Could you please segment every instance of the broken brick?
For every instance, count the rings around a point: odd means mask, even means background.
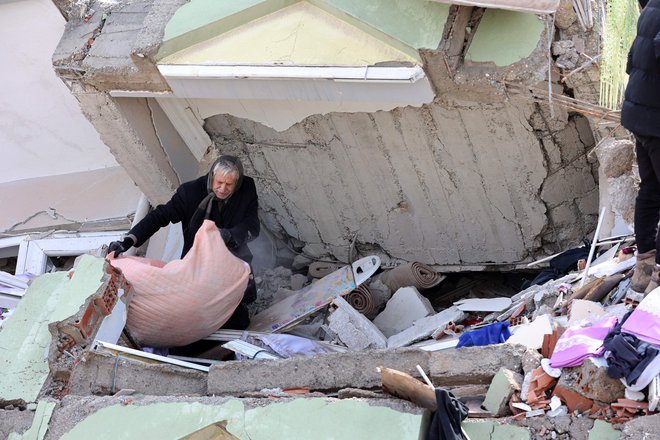
[[[561,400],[568,408],[571,413],[576,411],[580,413],[590,410],[593,406],[593,401],[576,392],[569,389],[557,383],[554,390],[553,395],[559,397]]]

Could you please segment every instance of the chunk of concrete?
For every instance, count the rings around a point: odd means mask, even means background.
[[[434,315],[419,319],[414,322],[412,326],[401,332],[391,336],[387,340],[387,348],[394,348],[406,346],[420,340],[425,339],[431,336],[437,329],[443,329],[449,322],[460,322],[465,318],[466,314],[453,306]]]
[[[518,326],[512,328],[512,336],[505,342],[508,344],[524,344],[527,348],[538,349],[542,348],[544,335],[549,334],[553,332],[551,317],[548,315],[540,315],[531,323]]]
[[[494,345],[475,347],[467,347],[437,352],[433,352],[429,364],[430,375],[435,385],[444,387],[471,384],[490,384],[493,378],[502,367],[521,374],[522,357],[526,347],[518,345],[499,344]]]
[[[510,413],[509,402],[514,392],[520,391],[523,378],[521,374],[504,368],[501,368],[492,380],[487,392],[486,397],[483,403],[483,407],[496,417],[504,416]]]
[[[106,353],[90,351],[83,354],[73,370],[70,381],[70,394],[82,396],[86,395],[113,394],[122,389],[131,389],[139,393],[156,396],[175,395],[207,395],[207,373],[172,365],[153,364],[135,360],[125,357],[119,357]]]
[[[581,366],[572,368],[565,368],[559,381],[559,385],[578,393],[591,400],[595,400],[607,403],[612,403],[625,396],[625,387],[619,379],[610,378],[607,374],[607,364],[596,359],[588,358]]]
[[[541,361],[543,358],[541,354],[535,349],[528,348],[523,355],[522,360],[522,368],[525,375],[535,369],[541,366]]]
[[[385,308],[373,321],[373,322],[387,338],[402,331],[413,325],[413,323],[417,320],[436,313],[429,300],[420,294],[418,290],[414,287],[404,287],[397,290],[396,292],[388,302]]]
[[[379,329],[367,318],[356,310],[347,302],[343,298],[339,297],[333,300],[333,304],[338,307],[328,318],[330,329],[337,334],[340,340],[351,350],[361,350],[371,348],[385,348],[387,344],[387,339]]]
[[[572,326],[577,323],[583,321],[593,322],[606,314],[605,310],[601,304],[593,301],[587,300],[576,299],[571,302],[570,318],[569,316],[568,325]]]
[[[304,387],[313,390],[333,390],[350,387],[357,388],[368,388],[381,387],[381,378],[376,368],[384,366],[418,377],[416,365],[420,365],[424,370],[428,372],[431,353],[411,348],[403,348],[395,350],[376,350],[340,353],[332,353],[278,360],[229,361],[211,366],[208,375],[208,393],[217,395],[228,394],[237,394],[258,391],[265,388],[289,388]]]

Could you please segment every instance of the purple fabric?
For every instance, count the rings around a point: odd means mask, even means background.
[[[577,327],[572,327],[566,330],[557,343],[550,359],[550,365],[555,368],[578,366],[582,364],[586,358],[594,356],[599,356],[603,354],[604,350],[603,342],[608,333],[614,328],[618,321],[617,317],[608,317],[594,324],[590,327],[581,328]]]
[[[640,303],[630,315],[621,328],[622,332],[632,334],[638,337],[639,339],[652,344],[660,345],[660,287],[649,293]]]

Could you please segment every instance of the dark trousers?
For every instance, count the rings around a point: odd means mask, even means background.
[[[635,208],[635,232],[638,251],[642,253],[656,249],[656,263],[660,264],[660,237],[658,233],[658,223],[660,219],[660,137],[636,135],[636,151],[640,177],[641,181]]]

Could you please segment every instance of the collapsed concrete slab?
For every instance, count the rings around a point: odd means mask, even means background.
[[[129,389],[139,393],[156,396],[171,395],[207,395],[207,373],[170,365],[152,364],[121,356],[88,351],[83,354],[74,368],[70,381],[70,395],[104,395],[113,394],[123,389]]]
[[[488,384],[502,367],[518,373],[522,373],[522,357],[527,347],[520,345],[498,344],[480,347],[466,347],[434,353],[429,362],[430,375],[435,385],[444,387],[456,385],[475,384]]]
[[[327,398],[241,399],[212,397],[198,398],[147,397],[143,396],[123,396],[119,397],[65,397],[52,418],[45,440],[91,438],[109,440],[119,438],[180,438],[212,423],[226,421],[226,431],[241,439],[264,440],[270,439],[323,438],[361,439],[372,438],[399,440],[416,440],[424,434],[424,410],[404,401],[389,399],[352,399],[342,400]]]
[[[380,386],[380,376],[376,369],[383,366],[417,376],[416,364],[427,370],[429,365],[429,360],[434,354],[415,349],[404,348],[395,350],[372,350],[356,352],[322,354],[311,357],[298,357],[280,360],[257,360],[242,362],[231,361],[211,366],[208,376],[208,393],[213,395],[234,394],[256,391],[266,388],[308,388],[312,390],[335,390],[346,387],[373,388]]]

